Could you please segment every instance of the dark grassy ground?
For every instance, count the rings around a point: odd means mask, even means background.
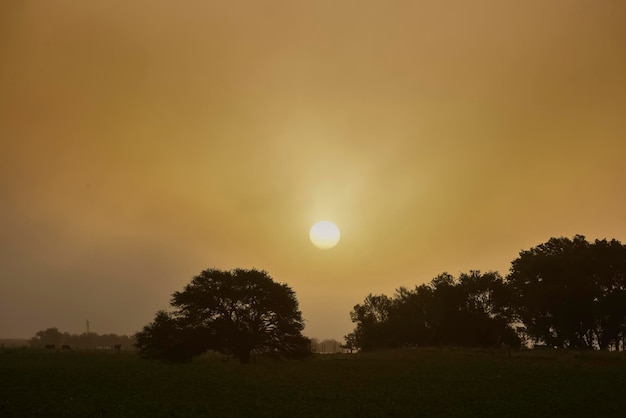
[[[140,359],[130,353],[50,352],[27,350],[6,350],[0,353],[0,417],[48,417],[52,416],[117,417],[260,416],[275,417],[316,416],[405,417],[409,416],[476,417],[561,417],[570,416],[589,417],[626,416],[626,357],[617,353],[586,353],[557,351],[508,353],[488,350],[419,349],[357,355],[322,356],[306,361],[275,361],[260,359],[247,366],[209,356],[181,365],[159,363]]]

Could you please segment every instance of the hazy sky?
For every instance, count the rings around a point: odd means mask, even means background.
[[[554,236],[626,239],[626,2],[621,0],[453,1],[307,1],[3,0],[0,11],[0,337],[30,337],[51,325],[73,333],[83,332],[88,318],[93,332],[131,334],[152,320],[156,311],[168,306],[170,296],[204,268],[259,268],[295,289],[310,336],[340,338],[353,329],[348,312],[370,292],[391,294],[398,286],[414,287],[445,271],[455,275],[473,269],[506,271],[517,254]],[[327,218],[337,223],[343,238],[333,250],[313,248],[307,234],[313,222]]]

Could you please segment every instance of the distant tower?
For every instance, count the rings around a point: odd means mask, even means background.
[[[86,326],[87,334],[91,333],[90,332],[89,325],[90,327],[89,320],[86,320]]]

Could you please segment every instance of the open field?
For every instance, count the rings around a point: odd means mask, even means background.
[[[208,355],[187,364],[167,364],[139,359],[132,353],[58,352],[19,349],[0,351],[0,417],[68,416],[105,417],[265,416],[270,417],[315,416],[390,416],[501,417],[572,416],[589,417],[626,416],[626,356],[622,353],[585,353],[561,351],[527,351],[515,353],[510,357],[506,351],[437,349],[418,349],[367,354],[319,356],[307,361],[274,361],[258,359],[248,366]]]

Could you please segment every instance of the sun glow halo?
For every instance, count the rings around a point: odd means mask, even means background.
[[[309,236],[312,243],[317,247],[323,249],[330,249],[337,245],[340,239],[340,232],[338,227],[333,223],[329,221],[319,221],[311,227]]]

